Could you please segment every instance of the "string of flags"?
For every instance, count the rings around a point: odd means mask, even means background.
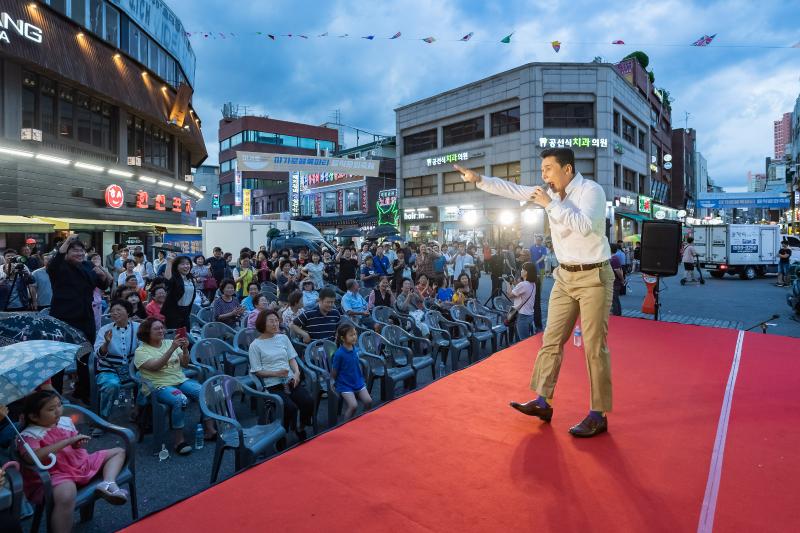
[[[314,38],[321,39],[325,38],[360,39],[371,41],[382,40],[390,40],[421,41],[428,44],[432,44],[436,42],[459,42],[511,44],[514,31],[498,41],[473,39],[474,32],[470,32],[457,39],[451,39],[439,38],[432,35],[419,38],[404,37],[400,30],[388,37],[382,37],[374,34],[355,36],[345,33],[332,35],[327,31],[316,36],[294,33],[279,34],[259,31],[253,32],[192,31],[185,33],[188,38],[219,39],[228,39],[249,36],[263,37],[273,41],[280,39],[301,39],[308,40]],[[609,42],[566,42],[557,40],[540,42],[540,44],[549,44],[555,53],[559,53],[564,44],[581,45],[608,45],[649,46],[661,46],[680,47],[684,46],[701,47],[708,47],[717,38],[717,33],[709,35],[705,34],[690,43],[627,43],[621,39],[616,39]],[[745,44],[739,43],[722,44],[714,43],[715,47],[754,48],[800,48],[800,42],[792,45]],[[514,42],[523,42],[524,40],[515,38]]]

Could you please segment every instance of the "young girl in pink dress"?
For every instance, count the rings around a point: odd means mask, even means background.
[[[49,463],[48,454],[55,453],[57,460],[55,466],[49,470],[53,489],[54,506],[51,521],[52,532],[69,532],[72,528],[74,508],[77,487],[88,484],[101,470],[103,480],[96,488],[98,495],[115,505],[122,505],[128,501],[128,493],[116,485],[115,480],[125,462],[125,451],[121,447],[89,453],[84,448],[90,437],[78,433],[70,418],[62,416],[63,410],[60,397],[52,391],[37,391],[25,398],[24,409],[26,427],[21,435],[43,463]],[[43,496],[43,489],[39,478],[33,469],[27,468],[23,470],[25,495],[34,503],[41,503]],[[27,452],[20,442],[19,450],[23,459],[32,464]]]

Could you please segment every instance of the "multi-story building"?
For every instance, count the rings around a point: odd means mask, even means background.
[[[190,183],[191,169],[207,157],[199,119],[191,106],[196,60],[181,22],[162,0],[149,0],[147,9],[138,9],[133,3],[101,0],[57,1],[0,0],[2,22],[0,51],[0,247],[16,247],[31,237],[43,248],[50,246],[68,231],[78,232],[83,240],[100,252],[108,252],[112,243],[149,245],[164,233],[196,233],[194,203],[204,195]]]
[[[665,167],[669,164],[672,176],[671,197],[670,205],[679,209],[693,208],[696,197],[697,186],[695,173],[696,167],[695,160],[697,155],[696,148],[696,132],[693,128],[685,129],[681,128],[672,130],[672,161],[663,163]]]
[[[783,159],[784,155],[786,152],[786,145],[792,142],[792,112],[788,112],[783,114],[782,118],[778,121],[774,121],[774,157],[776,160]]]
[[[404,231],[408,238],[481,239],[499,240],[519,237],[518,229],[526,228],[521,238],[528,241],[535,234],[545,231],[542,211],[523,209],[518,202],[487,194],[464,182],[452,167],[453,163],[490,175],[527,185],[541,184],[540,152],[547,147],[571,147],[576,155],[576,172],[603,185],[609,205],[609,224],[614,235],[620,237],[638,232],[640,222],[651,216],[649,156],[651,107],[647,99],[610,64],[594,63],[530,63],[404,106],[396,109],[398,152],[397,174]]]
[[[196,215],[198,220],[209,219],[216,219],[219,214],[220,199],[219,190],[219,166],[213,165],[201,165],[194,170],[193,175],[193,186],[203,193],[204,197],[196,203],[195,208]]]
[[[251,190],[251,215],[274,213],[288,211],[289,172],[259,171],[237,172],[237,155],[238,151],[299,155],[310,155],[331,154],[337,150],[338,131],[334,129],[256,116],[237,116],[232,112],[220,119],[218,134],[220,171],[219,178],[220,216],[243,214],[243,191]]]
[[[704,156],[700,152],[696,152],[694,160],[694,174],[695,180],[694,201],[691,206],[687,201],[687,209],[688,215],[695,218],[702,219],[709,214],[707,209],[698,207],[697,201],[701,194],[712,192],[711,187],[712,180],[708,177],[708,171],[707,162]]]
[[[299,173],[300,219],[305,219],[311,222],[327,237],[333,237],[338,231],[348,228],[356,228],[365,233],[376,227],[380,223],[397,225],[397,192],[395,184],[396,164],[396,144],[395,137],[387,137],[374,142],[339,151],[334,155],[338,158],[342,158],[379,161],[379,176],[365,176],[341,173]]]

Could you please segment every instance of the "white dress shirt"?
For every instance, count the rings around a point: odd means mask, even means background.
[[[544,189],[552,200],[545,210],[549,218],[554,252],[559,263],[570,264],[591,264],[610,260],[610,248],[605,232],[606,197],[603,188],[594,181],[585,179],[578,172],[566,187],[566,194],[563,201],[558,193],[551,190],[545,185]],[[483,176],[477,187],[483,191],[521,201],[530,201],[535,188],[530,186],[522,186],[499,178]]]
[[[454,267],[454,273],[453,275],[456,280],[460,276],[462,272],[469,274],[464,267],[468,265],[474,265],[474,260],[472,256],[466,253],[463,256],[459,254],[455,256]]]

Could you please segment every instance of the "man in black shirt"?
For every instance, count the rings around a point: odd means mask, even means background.
[[[789,247],[788,241],[784,240],[781,244],[781,248],[778,253],[779,260],[778,269],[778,279],[777,286],[787,286],[791,282],[789,274],[790,259],[792,251]]]
[[[212,275],[216,280],[218,285],[226,276],[226,271],[228,267],[227,261],[224,259],[222,251],[220,247],[215,247],[213,250],[213,257],[208,258],[207,261]]]

